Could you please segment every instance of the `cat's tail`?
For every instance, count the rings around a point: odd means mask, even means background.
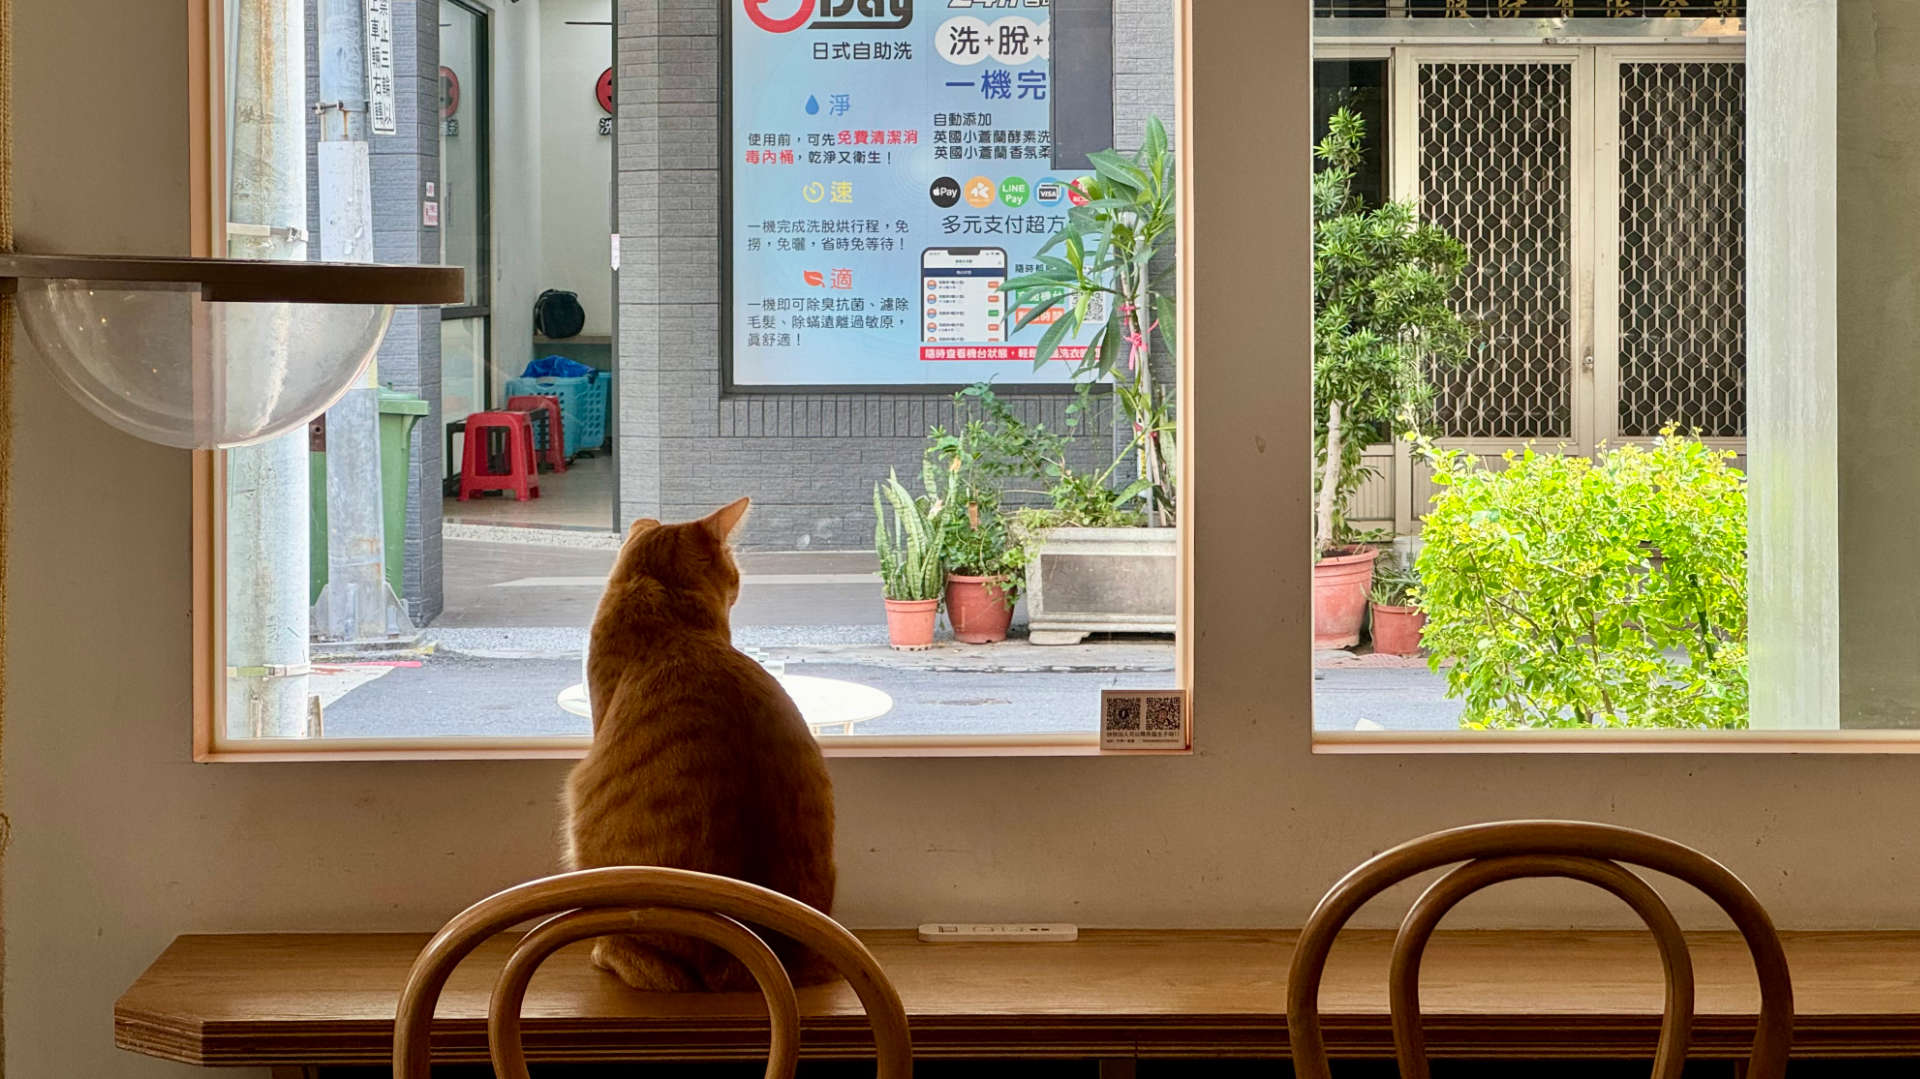
[[[702,957],[692,951],[695,942],[665,934],[646,934],[604,937],[596,941],[591,955],[594,965],[612,973],[628,986],[637,990],[655,992],[693,992],[702,989],[697,963]]]

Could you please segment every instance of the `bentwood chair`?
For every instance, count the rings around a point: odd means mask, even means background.
[[[603,936],[652,931],[686,935],[722,948],[748,967],[766,1000],[772,1029],[767,1079],[792,1079],[798,1058],[799,1011],[793,986],[781,962],[748,923],[782,934],[820,955],[848,980],[867,1012],[874,1035],[879,1079],[911,1079],[912,1057],[908,1025],[899,996],[868,950],[847,929],[807,905],[759,886],[720,876],[656,867],[610,867],[565,873],[515,886],[474,904],[447,923],[416,959],[402,993],[396,1017],[393,1063],[394,1079],[429,1079],[429,1032],[439,995],[458,962],[486,939],[530,919],[545,918],[522,937],[505,964],[489,1000],[488,1042],[494,1073],[501,1079],[528,1079],[520,1028],[521,1005],[534,972],[545,959],[569,944]]]
[[[1604,824],[1564,821],[1509,821],[1468,826],[1434,833],[1384,852],[1353,869],[1326,894],[1303,929],[1292,958],[1287,1001],[1289,1035],[1295,1074],[1302,1079],[1331,1079],[1318,1008],[1318,996],[1328,955],[1339,931],[1363,904],[1390,886],[1428,870],[1464,862],[1442,876],[1413,903],[1394,939],[1390,960],[1389,1003],[1396,1054],[1402,1079],[1429,1079],[1418,995],[1422,952],[1442,917],[1468,895],[1502,880],[1545,877],[1574,879],[1598,886],[1625,901],[1653,933],[1666,975],[1665,1007],[1653,1069],[1654,1079],[1680,1079],[1687,1052],[1694,1005],[1693,970],[1688,946],[1677,921],[1658,893],[1621,862],[1662,873],[1692,885],[1717,903],[1732,918],[1753,957],[1762,994],[1756,1036],[1745,1074],[1751,1079],[1781,1079],[1786,1067],[1794,1014],[1788,965],[1773,923],[1751,891],[1729,869],[1690,847],[1643,832]]]

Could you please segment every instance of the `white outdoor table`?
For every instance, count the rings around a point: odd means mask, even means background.
[[[831,727],[838,727],[841,735],[852,735],[854,725],[887,714],[894,707],[891,696],[876,688],[844,680],[802,675],[782,674],[776,677],[798,707],[810,730],[818,736]],[[590,701],[584,683],[577,683],[564,689],[558,696],[559,707],[571,714],[591,719]]]

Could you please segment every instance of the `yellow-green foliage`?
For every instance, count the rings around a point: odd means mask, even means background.
[[[1447,664],[1449,695],[1465,701],[1462,726],[1478,728],[1547,727],[1742,728],[1747,725],[1747,502],[1744,476],[1727,462],[1730,455],[1669,431],[1651,447],[1620,446],[1596,463],[1586,457],[1527,451],[1505,455],[1503,468],[1489,468],[1460,452],[1427,450],[1441,488],[1424,523],[1417,599],[1429,617],[1423,640],[1436,670]]]

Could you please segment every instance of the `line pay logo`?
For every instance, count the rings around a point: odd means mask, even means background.
[[[745,14],[756,26],[770,33],[785,34],[807,27],[814,30],[876,30],[904,28],[912,22],[913,0],[796,0],[775,0],[743,0]],[[769,13],[769,5],[782,10],[794,8],[790,14]]]

